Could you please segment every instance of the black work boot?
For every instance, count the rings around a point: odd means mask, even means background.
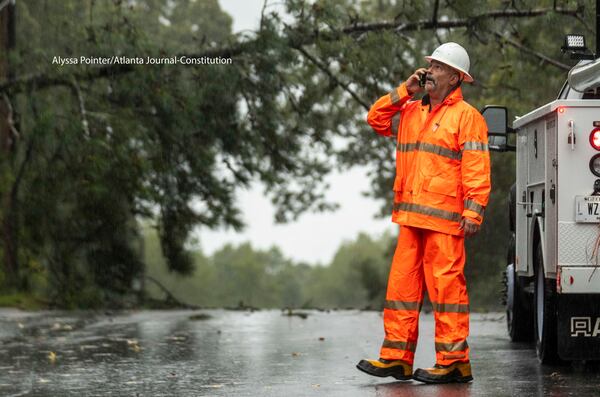
[[[416,370],[413,375],[413,379],[426,383],[448,383],[457,382],[461,383],[468,382],[473,380],[471,369],[470,362],[455,362],[449,365],[442,365],[436,364],[433,368],[419,369]]]
[[[391,376],[399,380],[410,380],[412,377],[412,365],[400,360],[388,360],[379,358],[379,360],[361,360],[356,367],[363,372],[367,373],[367,374],[379,377],[384,377]]]

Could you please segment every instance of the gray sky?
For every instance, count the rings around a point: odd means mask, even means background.
[[[298,221],[283,225],[275,225],[273,221],[274,210],[269,200],[264,197],[263,190],[259,184],[255,184],[251,190],[241,192],[238,197],[244,220],[247,226],[243,232],[237,233],[231,230],[210,231],[204,228],[197,235],[200,240],[200,244],[205,254],[211,254],[228,242],[236,244],[249,240],[255,248],[268,248],[276,244],[286,256],[296,261],[303,261],[326,264],[330,261],[341,243],[345,240],[352,240],[362,231],[372,235],[378,235],[386,231],[396,232],[397,226],[392,223],[389,216],[384,219],[373,219],[379,205],[374,201],[363,197],[360,192],[368,190],[369,181],[363,168],[354,168],[342,174],[334,173],[328,179],[331,187],[327,198],[340,204],[340,209],[332,213],[318,214],[307,213],[301,216]],[[233,29],[235,33],[244,30],[256,30],[264,0],[219,0],[221,7],[233,17]],[[278,4],[278,0],[270,0],[269,3]],[[379,138],[373,132],[373,139]],[[279,6],[272,6],[280,11]]]

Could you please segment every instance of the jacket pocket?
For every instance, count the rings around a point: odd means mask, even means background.
[[[433,177],[424,183],[423,189],[429,192],[435,193],[456,198],[457,194],[457,185],[452,181],[445,178],[439,177]]]

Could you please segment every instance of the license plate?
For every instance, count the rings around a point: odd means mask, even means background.
[[[595,223],[600,222],[600,196],[575,196],[575,210],[576,208],[575,220],[576,222],[589,223]]]

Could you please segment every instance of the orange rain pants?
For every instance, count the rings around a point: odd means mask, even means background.
[[[401,226],[398,241],[390,271],[384,311],[385,338],[380,353],[381,358],[395,360],[400,359],[412,364],[417,343],[419,314],[424,294],[423,286],[424,281],[434,310],[435,326],[435,347],[437,364],[447,365],[453,362],[469,360],[469,350],[466,339],[469,332],[469,304],[464,273],[465,258],[464,237],[408,226]]]

